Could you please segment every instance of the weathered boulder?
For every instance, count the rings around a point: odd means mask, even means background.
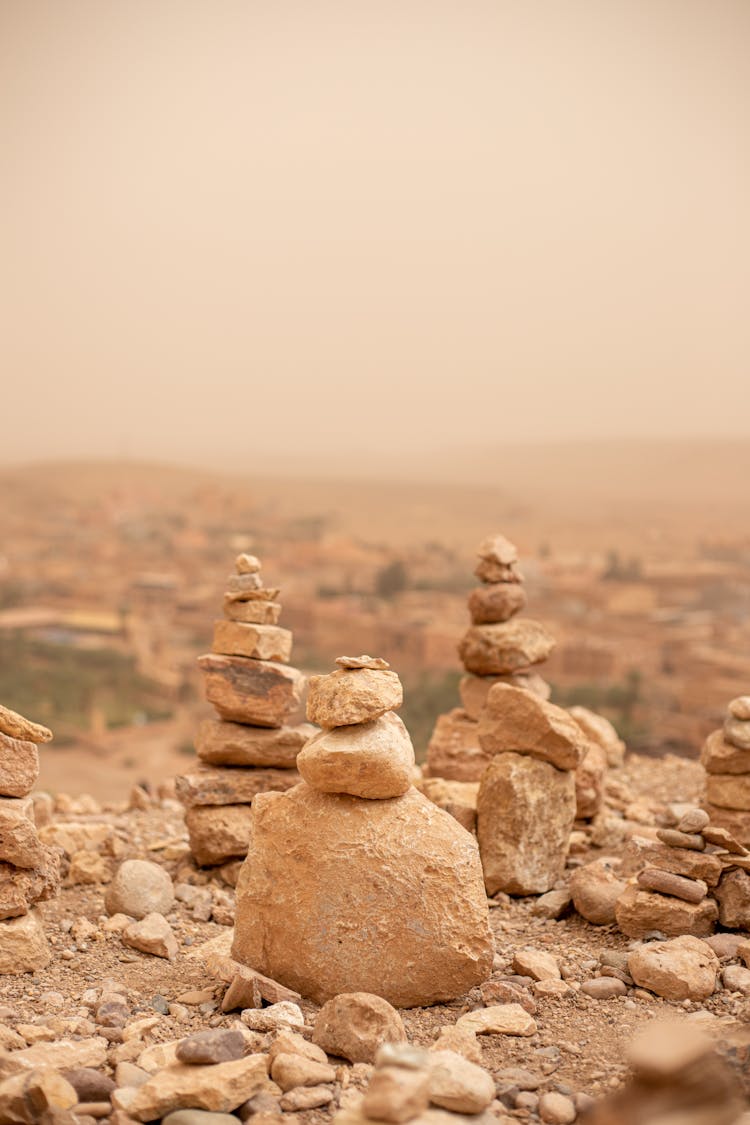
[[[571,875],[570,884],[570,892],[575,909],[581,916],[594,925],[608,925],[615,921],[616,903],[626,888],[626,882],[619,877],[617,860],[601,858],[576,869]]]
[[[356,668],[340,667],[327,675],[310,677],[307,704],[307,716],[310,721],[326,729],[368,722],[391,710],[399,709],[403,701],[403,690],[398,675],[392,670],[367,667]]]
[[[425,776],[443,778],[454,781],[479,782],[492,757],[480,748],[478,736],[479,730],[478,723],[472,719],[461,708],[456,708],[438,717],[427,750]]]
[[[496,754],[509,751],[531,755],[562,770],[574,770],[579,765],[590,745],[577,723],[562,709],[525,690],[500,682],[492,687],[488,695],[485,709],[479,721],[479,742],[485,753]]]
[[[618,899],[615,910],[617,924],[626,935],[633,938],[644,938],[656,932],[670,936],[691,935],[697,937],[707,936],[713,932],[719,913],[716,902],[708,897],[698,904],[690,903],[672,897],[643,890],[636,884],[630,884]]]
[[[185,820],[188,831],[191,851],[197,863],[202,866],[210,866],[222,863],[233,857],[242,857],[246,855],[250,837],[251,808],[248,804],[197,806],[186,810]]]
[[[462,995],[489,975],[494,952],[476,842],[464,829],[415,790],[389,800],[366,802],[350,796],[322,794],[303,783],[285,794],[264,794],[254,800],[250,848],[239,879],[233,957],[321,1004],[339,993],[364,991],[377,994],[400,1007],[430,1004]]]
[[[195,740],[195,746],[198,758],[209,765],[285,768],[294,768],[298,754],[307,741],[317,732],[312,724],[305,723],[275,728],[261,728],[209,718],[200,724]]]
[[[529,618],[515,618],[502,624],[470,626],[458,647],[459,655],[467,671],[479,675],[502,675],[516,672],[546,660],[554,648],[555,641],[541,624]]]
[[[714,991],[719,962],[712,949],[704,942],[693,936],[681,935],[669,941],[648,943],[633,951],[628,958],[628,971],[637,984],[668,1000],[702,1000],[710,996]]]
[[[206,697],[223,719],[262,727],[281,727],[300,710],[304,677],[297,669],[284,664],[238,656],[224,656],[216,654],[207,654],[199,657],[198,662],[205,675],[206,685]]]
[[[379,1047],[384,1043],[399,1043],[406,1039],[405,1029],[400,1016],[393,1006],[379,995],[361,992],[339,994],[325,1003],[317,1015],[313,1031],[313,1042],[329,1055],[344,1058],[351,1062],[373,1063]]]
[[[361,724],[319,731],[309,740],[297,758],[297,770],[308,784],[321,792],[345,794],[371,799],[381,799],[401,796],[410,788],[415,763],[414,752],[409,734],[401,719],[391,711],[375,719]]]
[[[487,893],[491,895],[501,890],[513,894],[540,894],[550,890],[562,875],[576,809],[574,775],[530,756],[503,752],[495,756],[481,780],[477,804],[477,831]]]
[[[259,660],[288,663],[291,657],[293,638],[290,630],[272,624],[258,624],[225,620],[216,620],[214,626],[212,651],[219,654],[241,656]]]

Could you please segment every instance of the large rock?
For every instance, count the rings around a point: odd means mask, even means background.
[[[717,730],[711,733],[703,745],[701,753],[701,762],[705,770],[711,774],[718,774],[729,775],[750,773],[750,752],[736,747],[726,740],[722,730]]]
[[[619,737],[613,724],[605,717],[580,705],[575,705],[569,709],[569,713],[578,724],[583,732],[589,740],[598,744],[605,750],[607,757],[607,763],[610,768],[615,768],[622,765],[625,752],[625,744]]]
[[[39,759],[37,746],[34,742],[16,739],[0,733],[0,796],[19,798],[26,797],[36,783],[39,773]]]
[[[37,910],[30,910],[27,914],[0,923],[0,974],[14,974],[26,972],[33,972],[45,967],[51,959],[51,953],[45,934],[41,916]]]
[[[287,768],[294,768],[298,754],[307,741],[317,732],[312,724],[305,723],[275,728],[261,728],[209,718],[200,724],[195,740],[196,752],[201,761],[211,765]]]
[[[128,859],[121,864],[108,887],[105,896],[105,908],[110,916],[121,913],[138,920],[151,913],[167,914],[172,909],[175,899],[172,881],[167,871],[158,865],[149,861],[134,859]]]
[[[223,719],[265,727],[281,727],[299,712],[305,677],[296,669],[284,664],[238,656],[225,656],[214,654],[200,656],[198,662],[206,677],[206,697]]]
[[[481,749],[478,739],[478,723],[470,718],[465,711],[457,708],[438,717],[427,750],[424,776],[445,778],[453,781],[478,782],[490,763],[492,757]]]
[[[670,941],[649,943],[633,951],[628,958],[628,970],[636,984],[651,991],[668,1000],[702,1000],[710,996],[714,991],[719,962],[712,949],[704,942],[693,936],[681,935]]]
[[[251,845],[238,882],[234,958],[321,1004],[341,992],[372,992],[401,1007],[427,1005],[461,996],[489,975],[494,953],[476,843],[464,829],[415,790],[390,800],[367,802],[349,796],[321,794],[303,783],[285,794],[264,794],[254,800]]]
[[[719,904],[719,920],[722,926],[731,929],[750,929],[750,874],[743,870],[734,870],[724,873],[714,893]]]
[[[291,658],[293,637],[291,631],[275,625],[256,624],[225,620],[217,620],[214,624],[213,644],[212,651],[219,654],[241,656],[259,660],[288,663]]]
[[[709,803],[732,810],[750,811],[750,774],[742,776],[735,774],[714,774],[707,775],[706,784],[706,798]]]
[[[497,683],[506,683],[528,691],[544,700],[548,700],[551,693],[550,686],[536,672],[528,671],[501,676],[479,676],[468,674],[462,677],[459,686],[459,692],[464,710],[471,719],[478,721],[486,705],[488,692]]]
[[[617,901],[626,889],[626,882],[619,877],[618,862],[603,858],[584,865],[573,872],[570,881],[570,892],[574,907],[581,916],[594,925],[607,925],[615,922]]]
[[[508,582],[481,586],[472,590],[468,599],[468,606],[472,622],[476,625],[504,623],[525,607],[527,599],[524,588],[520,583]]]
[[[695,905],[673,897],[644,890],[631,883],[617,901],[615,912],[618,926],[629,937],[642,939],[656,932],[669,936],[690,935],[697,937],[707,936],[713,932],[718,916],[718,910],[713,898],[707,898]]]
[[[316,1017],[312,1040],[328,1054],[355,1062],[374,1063],[378,1048],[384,1043],[398,1043],[406,1040],[406,1033],[399,1013],[382,996],[360,992],[339,994],[325,1003]]]
[[[601,809],[604,797],[604,787],[607,770],[607,758],[606,751],[596,743],[589,742],[588,747],[575,773],[577,819],[593,819]]]
[[[191,850],[197,863],[202,866],[210,866],[223,863],[232,858],[244,857],[247,852],[250,836],[251,807],[247,804],[214,806],[196,806],[187,810],[185,816]]]
[[[0,919],[12,918],[26,913],[32,904],[51,899],[58,894],[60,883],[60,855],[54,848],[42,846],[42,859],[39,865],[33,869],[21,868],[8,863],[0,862]]]
[[[18,713],[0,704],[0,733],[12,740],[28,741],[34,743],[45,743],[51,740],[53,736],[51,731],[44,726],[34,723]]]
[[[297,761],[298,772],[308,784],[322,792],[345,794],[371,799],[381,799],[401,796],[410,788],[415,763],[414,752],[410,737],[401,719],[391,711],[367,723],[321,731],[314,735],[299,754]]]
[[[555,641],[541,624],[531,619],[516,618],[501,624],[471,626],[458,646],[459,655],[467,671],[479,675],[501,675],[513,673],[546,660],[554,648]]]
[[[212,806],[236,804],[249,804],[258,793],[270,791],[283,791],[292,787],[299,782],[297,770],[225,767],[204,765],[174,779],[177,798],[188,808],[196,806]]]
[[[494,685],[488,695],[485,709],[479,721],[479,739],[482,749],[490,755],[508,751],[529,754],[562,770],[574,770],[580,763],[590,744],[576,722],[563,709],[544,701],[537,696],[520,688],[503,683]]]
[[[399,709],[403,701],[403,690],[398,675],[392,670],[366,667],[356,668],[341,667],[327,675],[310,677],[307,704],[307,716],[310,721],[326,729],[368,722],[391,710]]]
[[[495,756],[481,780],[477,805],[477,831],[487,893],[491,895],[499,891],[520,895],[544,893],[552,888],[564,870],[570,834],[575,817],[576,807],[574,775],[568,771],[560,771],[548,763],[526,755],[503,753]]]

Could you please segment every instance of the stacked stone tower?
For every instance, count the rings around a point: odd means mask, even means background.
[[[702,750],[701,761],[707,773],[705,807],[710,816],[712,824],[724,827],[738,838],[744,845],[750,845],[750,695],[743,695],[730,702],[723,727],[713,732],[708,738]]]
[[[494,952],[475,838],[411,786],[415,760],[408,732],[394,711],[403,702],[400,680],[384,660],[340,657],[336,672],[310,679],[307,717],[324,728],[310,739],[297,759],[304,782],[285,793],[267,793],[257,797],[252,807],[250,847],[239,880],[233,958],[320,1004],[340,993],[364,991],[377,994],[399,1007],[428,1005],[460,996],[489,976]]]
[[[300,721],[304,676],[291,666],[292,632],[277,625],[282,607],[276,600],[280,590],[264,586],[260,576],[260,561],[245,553],[236,559],[236,573],[229,576],[224,603],[224,619],[215,622],[212,652],[198,659],[206,681],[206,696],[220,717],[202,722],[194,742],[201,765],[196,769],[176,779],[176,793],[186,807],[186,819],[193,855],[200,865],[215,865],[246,855],[250,831],[250,806],[255,796],[263,791],[288,789],[300,780],[295,768],[297,754],[315,729]]]
[[[0,973],[15,973],[40,969],[50,961],[50,954],[37,904],[54,896],[59,888],[59,853],[41,842],[35,826],[33,802],[30,794],[39,774],[38,744],[52,739],[51,731],[0,705]]]

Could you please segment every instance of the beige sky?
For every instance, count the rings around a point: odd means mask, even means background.
[[[297,453],[388,455],[447,446],[621,436],[750,435],[750,208],[750,4],[745,0],[62,0],[4,0],[0,5],[0,200],[3,439],[0,460],[105,454],[272,466]]]

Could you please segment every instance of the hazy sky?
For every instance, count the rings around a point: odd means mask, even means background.
[[[4,424],[0,460],[106,454],[231,463],[307,453],[391,453],[450,445],[585,437],[750,434],[750,3],[746,0],[79,0],[0,0],[0,295],[4,324],[0,337]]]

